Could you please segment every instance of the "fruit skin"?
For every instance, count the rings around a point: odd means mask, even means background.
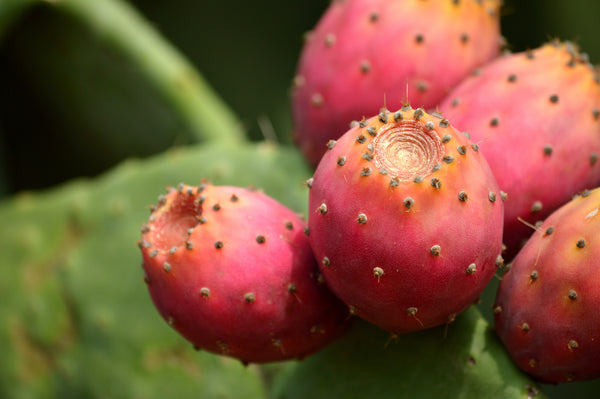
[[[600,378],[600,267],[600,237],[597,232],[600,227],[600,189],[585,191],[549,216],[520,251],[500,283],[495,306],[495,329],[511,356],[520,368],[542,382],[555,383]]]
[[[600,165],[597,161],[600,153],[600,80],[597,73],[572,43],[554,41],[531,51],[506,55],[481,68],[480,72],[464,81],[441,103],[440,108],[456,127],[469,132],[474,142],[480,143],[500,186],[508,195],[505,205],[505,243],[508,247],[507,258],[512,258],[533,230],[518,219],[520,218],[532,225],[543,219],[560,206],[569,201],[573,193],[600,184]]]
[[[438,115],[434,116],[406,106],[394,113],[383,110],[379,115],[356,125],[335,142],[329,142],[330,150],[325,154],[309,184],[309,212],[310,242],[326,282],[335,294],[347,304],[351,312],[393,333],[408,332],[447,323],[474,302],[492,277],[501,259],[503,206],[502,195],[484,158],[475,145]]]
[[[389,109],[396,109],[409,99],[415,107],[434,109],[450,90],[476,68],[498,55],[501,42],[499,23],[500,0],[466,0],[458,2],[447,0],[422,1],[412,0],[347,0],[332,2],[309,35],[300,55],[292,95],[292,105],[295,139],[310,164],[316,166],[326,149],[325,145],[329,139],[336,139],[347,130],[350,122],[376,114],[383,101]]]
[[[304,357],[320,349],[343,333],[346,326],[347,310],[319,279],[319,273],[305,233],[305,222],[295,213],[261,192],[230,186],[205,185],[195,187],[180,185],[161,198],[147,225],[142,227],[141,249],[148,288],[155,305],[164,319],[197,348],[238,358],[245,363],[260,363]]]

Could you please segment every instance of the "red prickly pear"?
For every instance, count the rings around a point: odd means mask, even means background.
[[[590,191],[586,191],[554,212],[544,221],[518,254],[500,283],[494,309],[496,331],[513,359],[521,369],[543,382],[554,383],[600,378],[600,234],[600,188]]]
[[[391,0],[347,0],[332,2],[307,40],[301,53],[293,88],[292,103],[295,140],[310,163],[315,167],[326,150],[325,145],[329,139],[335,139],[348,129],[349,121],[376,114],[383,100],[391,110],[399,108],[409,92],[412,105],[433,110],[450,90],[476,68],[498,55],[501,41],[499,22],[500,0],[466,0],[462,1],[440,0],[419,1]]]
[[[505,225],[504,240],[508,248],[507,256],[512,258],[532,231],[521,219],[531,224],[543,219],[571,198],[572,193],[600,184],[600,165],[597,161],[600,153],[600,80],[596,71],[588,63],[586,54],[581,54],[572,43],[552,42],[532,51],[505,55],[483,67],[478,74],[468,78],[443,101],[440,108],[456,127],[469,132],[473,141],[480,144],[500,186],[509,196],[505,204]]]
[[[420,109],[405,106],[394,114],[382,109],[380,115],[358,123],[338,140],[329,142],[329,149],[319,164],[310,185],[309,208],[310,242],[326,282],[335,294],[349,306],[351,312],[393,333],[402,333],[448,323],[475,301],[497,270],[502,244],[503,196],[483,156],[473,144],[438,114],[429,115]]]
[[[182,185],[161,197],[148,222],[142,229],[141,249],[148,288],[155,305],[163,318],[196,347],[212,352],[235,357],[245,362],[259,363],[304,357],[317,351],[339,336],[345,330],[348,310],[323,284],[305,232],[305,223],[296,213],[262,193],[237,187],[205,185],[194,187]]]

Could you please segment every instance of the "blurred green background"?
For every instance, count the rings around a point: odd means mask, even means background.
[[[63,52],[71,43],[65,43],[65,37],[75,32],[85,46],[95,46],[94,39],[80,34],[85,28],[35,6],[14,22],[0,43],[0,159],[0,194],[6,195],[21,190],[47,187],[76,176],[93,176],[129,157],[143,157],[190,141],[175,122],[169,122],[169,115],[161,115],[162,104],[139,98],[123,98],[139,105],[136,109],[149,110],[156,117],[140,125],[143,114],[127,119],[119,113],[123,108],[111,109],[102,93],[86,87],[86,79],[97,78],[94,74],[78,75],[75,66]],[[132,0],[132,4],[170,41],[188,58],[236,115],[240,124],[253,140],[276,136],[281,142],[290,143],[289,86],[294,73],[304,33],[312,28],[328,4],[327,0],[253,1],[209,1],[175,0],[167,2]],[[502,21],[503,33],[513,51],[536,47],[551,37],[576,41],[595,64],[600,61],[600,48],[596,18],[600,13],[600,2],[592,0],[576,0],[567,5],[561,0],[505,0]],[[109,144],[86,139],[109,131],[121,137],[128,134],[136,139],[114,150]],[[109,109],[104,115],[93,114],[82,105],[82,96],[91,99],[99,96],[98,103]],[[161,123],[170,124],[175,133],[167,137],[152,136],[152,129]],[[16,0],[0,0],[8,5]],[[100,66],[104,60],[91,60]],[[134,74],[124,78],[135,80]]]

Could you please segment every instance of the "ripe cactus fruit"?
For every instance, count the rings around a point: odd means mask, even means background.
[[[390,109],[400,108],[409,91],[411,104],[428,109],[434,109],[448,92],[474,69],[498,55],[501,41],[499,21],[500,0],[465,0],[461,1],[441,0],[348,0],[332,2],[308,38],[301,54],[294,83],[292,102],[295,140],[312,166],[316,166],[326,149],[325,145],[329,139],[335,139],[348,129],[350,121],[375,114],[384,99]]]
[[[351,312],[393,333],[402,333],[447,323],[474,302],[495,273],[497,260],[501,252],[503,207],[502,193],[478,148],[438,114],[430,115],[419,109],[406,106],[394,113],[384,110],[377,116],[356,124],[337,141],[328,143],[330,150],[324,155],[310,183],[309,202],[310,242],[326,282],[330,287],[349,307]]]
[[[532,230],[518,219],[534,224],[568,201],[575,192],[600,184],[600,165],[597,161],[600,153],[600,81],[597,71],[588,63],[587,56],[579,52],[573,44],[554,41],[532,51],[506,55],[481,68],[479,73],[467,79],[446,98],[439,107],[455,126],[470,133],[473,141],[481,143],[487,160],[500,186],[509,195],[505,205],[505,243],[510,257],[514,256]]]
[[[196,347],[212,352],[235,357],[243,361],[260,363],[304,357],[320,349],[341,334],[346,326],[347,310],[320,280],[317,266],[305,233],[305,222],[295,213],[261,192],[230,186],[205,185],[195,187],[181,185],[161,198],[148,223],[142,227],[141,249],[148,288],[156,307],[165,320]]]
[[[495,305],[495,322],[496,330],[511,356],[521,369],[543,382],[555,383],[600,378],[600,245],[600,188],[592,191],[586,191],[553,213],[545,220],[518,254],[500,283]]]

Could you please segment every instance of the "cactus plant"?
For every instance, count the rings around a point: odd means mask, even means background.
[[[298,149],[271,144],[250,144],[235,117],[194,69],[208,58],[215,66],[234,59],[221,73],[232,93],[240,93],[258,109],[274,103],[286,111],[290,105],[272,98],[261,77],[271,74],[274,82],[287,72],[278,50],[264,59],[245,43],[260,38],[235,23],[236,19],[206,18],[196,25],[198,15],[221,15],[217,12],[194,15],[186,6],[186,19],[179,18],[177,12],[161,13],[176,3],[129,0],[150,17],[150,24],[124,0],[1,0],[0,5],[0,141],[0,172],[5,196],[18,188],[40,187],[65,177],[59,169],[61,160],[72,175],[105,170],[107,166],[132,155],[145,156],[172,146],[168,153],[148,160],[130,160],[94,179],[76,180],[43,192],[22,192],[0,201],[0,303],[0,396],[8,398],[144,398],[165,397],[242,398],[347,397],[446,397],[451,398],[596,397],[600,391],[600,380],[554,385],[537,385],[517,369],[478,311],[490,320],[493,310],[489,306],[498,284],[494,278],[483,294],[483,304],[461,313],[452,324],[395,336],[355,317],[348,335],[305,360],[243,366],[238,360],[197,351],[165,324],[153,308],[144,284],[139,248],[140,224],[148,219],[148,208],[165,188],[183,182],[198,184],[203,176],[220,185],[255,186],[295,211],[307,213],[309,192],[301,183],[311,176]],[[246,16],[242,10],[269,9],[280,26],[294,17],[289,29],[297,29],[305,18],[308,29],[318,17],[310,13],[327,5],[307,2],[296,8],[261,0],[249,4],[211,2],[212,9]],[[194,31],[186,31],[185,21],[191,21],[203,31],[212,24],[231,31],[229,44],[216,34],[198,41]],[[156,31],[172,34],[178,27],[186,38],[187,48],[180,41],[173,46]],[[536,42],[522,43],[534,33],[510,37],[523,47],[535,48]],[[446,0],[444,7],[482,3],[469,0]],[[551,15],[552,1],[531,0]],[[194,66],[175,47],[188,52],[194,46]],[[371,270],[370,279],[381,282],[380,270]],[[580,5],[572,4],[564,14],[574,15]],[[450,67],[444,61],[433,64],[435,70]],[[527,29],[544,20],[527,20]],[[506,21],[514,20],[515,13],[502,14]],[[594,16],[593,5],[586,4],[587,14]],[[356,214],[356,222],[374,219]],[[199,10],[207,3],[189,1]],[[279,95],[285,97],[288,87],[282,84]],[[455,199],[473,199],[469,192]],[[292,64],[287,71],[290,78],[294,74]],[[301,47],[299,40],[287,48]],[[167,27],[169,19],[178,25]]]
[[[260,186],[297,211],[304,211],[307,194],[302,183],[307,175],[301,157],[294,152],[267,145],[231,146],[211,145],[172,152],[144,162],[130,161],[97,181],[77,181],[46,193],[24,194],[0,204],[0,247],[3,253],[0,270],[5,277],[0,280],[0,293],[3,305],[0,309],[0,395],[5,398],[111,397],[115,398],[152,397],[261,398],[263,394],[260,371],[255,367],[244,368],[239,361],[221,359],[207,353],[196,353],[192,346],[172,332],[156,313],[148,297],[140,267],[139,250],[135,244],[139,237],[140,221],[147,217],[147,206],[156,200],[156,193],[173,181],[194,181],[199,173],[216,182],[246,186],[250,184]],[[231,155],[223,160],[224,151]]]
[[[411,398],[523,398],[545,398],[538,386],[514,368],[510,359],[495,335],[492,328],[481,316],[475,307],[458,316],[455,324],[405,335],[391,336],[384,331],[366,323],[357,324],[353,330],[339,341],[303,363],[293,365],[278,376],[270,398],[299,399],[309,397],[317,399],[335,397],[353,399],[369,397],[383,399],[404,397]]]

